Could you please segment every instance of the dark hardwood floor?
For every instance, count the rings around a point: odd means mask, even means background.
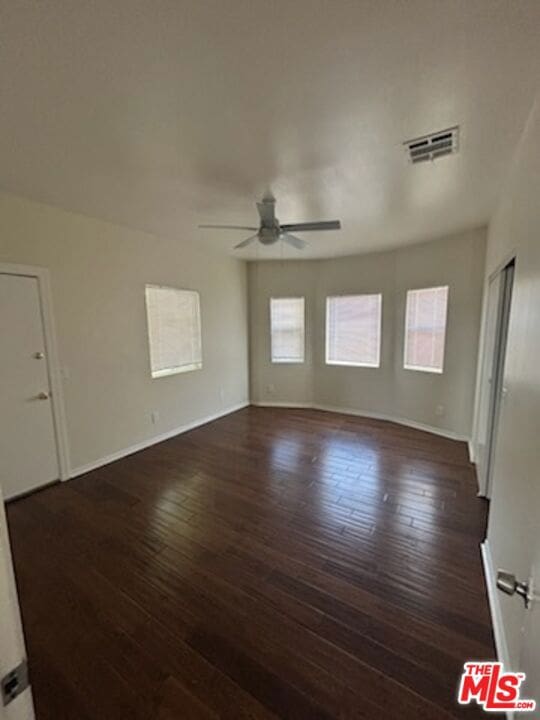
[[[464,660],[495,657],[479,549],[484,534],[486,503],[476,497],[476,481],[464,444],[393,424],[318,411],[269,409],[251,407],[75,479],[9,504],[8,515],[38,720],[136,720],[284,718],[310,720],[345,718],[420,720],[484,716],[477,708],[460,708],[456,703],[456,690]]]

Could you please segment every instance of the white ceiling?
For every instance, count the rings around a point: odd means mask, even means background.
[[[276,195],[278,219],[287,222],[341,218],[343,231],[305,234],[311,245],[304,253],[280,246],[242,251],[238,257],[321,257],[393,247],[483,224],[489,219],[513,150],[538,87],[540,60],[540,0],[182,0],[24,1],[0,0],[0,187],[20,195],[182,241],[188,237],[225,252],[249,233],[195,229],[198,223],[258,224],[254,201],[268,188]],[[431,164],[409,165],[401,144],[406,139],[460,124],[461,152]]]

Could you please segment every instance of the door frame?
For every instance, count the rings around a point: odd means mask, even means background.
[[[482,398],[483,364],[486,351],[486,329],[488,314],[488,296],[490,283],[509,265],[513,262],[515,267],[518,261],[518,254],[516,248],[512,248],[509,252],[492,270],[485,278],[482,307],[482,315],[479,339],[479,349],[477,361],[475,388],[475,394],[471,440],[469,443],[469,453],[470,461],[476,466],[478,458],[477,449],[479,420]],[[477,478],[478,488],[477,495],[480,497],[487,497],[486,492],[487,489],[477,473]]]
[[[492,494],[493,474],[498,435],[498,430],[502,403],[506,392],[504,384],[504,373],[506,360],[509,324],[515,272],[515,258],[512,259],[492,277],[493,281],[498,273],[501,277],[501,288],[497,306],[495,345],[492,370],[492,385],[490,394],[488,411],[489,415],[489,433],[488,450],[486,464],[486,474],[484,486],[484,496],[490,499]],[[508,278],[511,267],[511,279]]]
[[[4,676],[22,662],[26,661],[28,657],[18,595],[18,590],[13,565],[9,532],[2,493],[0,486],[0,635],[5,647],[6,652],[0,656],[0,675]],[[10,718],[14,720],[34,720],[35,716],[33,705],[32,688],[29,684],[20,694],[14,703],[3,710],[3,705],[0,699],[0,718]]]
[[[35,278],[37,282],[47,362],[47,370],[51,393],[51,403],[54,432],[60,479],[65,480],[69,479],[70,473],[69,450],[59,358],[57,347],[50,278],[48,269],[43,267],[4,263],[0,263],[0,274]]]

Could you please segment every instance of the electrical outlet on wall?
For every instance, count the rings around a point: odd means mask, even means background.
[[[271,395],[275,394],[275,388],[274,384],[268,384],[267,387],[267,392],[270,396]]]
[[[225,400],[225,391],[223,387],[220,387],[219,394],[220,401],[221,405],[223,405]]]
[[[443,405],[437,405],[435,411],[436,415],[439,416],[443,416],[445,413],[445,406]]]
[[[158,411],[152,411],[151,414],[151,420],[152,424],[156,424],[159,422],[159,418],[160,416]]]

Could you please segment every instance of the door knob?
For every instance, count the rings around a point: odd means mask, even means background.
[[[39,351],[34,353],[34,358],[37,359],[44,359],[44,357],[45,357],[43,352],[42,352]]]
[[[49,399],[50,396],[48,392],[43,391],[39,393],[37,397],[41,400],[45,400]]]
[[[527,583],[517,581],[515,575],[502,570],[498,570],[497,575],[497,586],[499,590],[511,596],[517,594],[523,598],[526,608],[528,608],[531,600],[529,584]]]

